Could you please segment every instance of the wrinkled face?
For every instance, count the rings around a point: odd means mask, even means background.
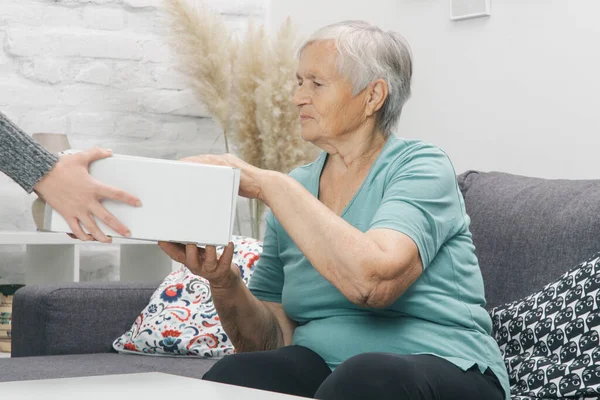
[[[301,119],[301,132],[303,139],[312,142],[317,145],[328,143],[328,139],[338,138],[359,128],[366,120],[366,90],[353,97],[351,84],[339,74],[337,64],[338,52],[332,40],[314,42],[306,46],[301,53],[297,73],[298,87],[293,97],[293,102],[298,106]]]

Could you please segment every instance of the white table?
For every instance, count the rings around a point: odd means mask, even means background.
[[[85,242],[73,239],[63,233],[11,231],[0,231],[0,245],[26,245],[25,274],[25,284],[78,282],[80,266],[80,247],[86,245],[102,246],[106,244],[95,242]],[[178,264],[174,262],[159,248],[155,242],[113,238],[113,244],[120,245],[120,281],[158,281],[164,279]]]
[[[143,399],[153,400],[176,399],[229,400],[285,400],[302,399],[299,397],[222,384],[162,373],[153,372],[147,373],[99,376],[90,377],[24,381],[0,383],[0,393],[3,399],[18,400],[50,399],[63,400],[100,399],[120,400]]]

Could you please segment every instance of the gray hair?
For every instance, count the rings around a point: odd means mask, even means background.
[[[349,80],[353,89],[353,95],[357,95],[376,79],[382,79],[388,84],[388,96],[379,112],[377,122],[380,128],[386,135],[390,134],[400,118],[402,109],[411,94],[412,58],[410,47],[404,37],[392,31],[386,32],[379,28],[364,21],[344,21],[320,28],[303,44],[298,53],[298,58],[306,46],[317,41],[333,40],[339,54],[338,61],[338,68],[340,75]]]

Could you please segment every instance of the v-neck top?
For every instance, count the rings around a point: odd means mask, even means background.
[[[489,367],[500,381],[508,400],[510,391],[507,373],[498,345],[491,336],[492,322],[485,308],[484,286],[469,227],[470,222],[458,185],[454,169],[447,155],[439,148],[423,141],[403,139],[390,135],[362,184],[343,211],[340,217],[362,232],[374,229],[390,229],[406,234],[416,243],[423,266],[423,273],[395,302],[385,309],[373,309],[358,306],[352,303],[311,265],[271,212],[267,216],[263,251],[249,285],[251,291],[258,300],[281,303],[288,317],[298,323],[293,335],[292,343],[310,348],[322,357],[332,369],[354,355],[371,352],[383,352],[399,354],[429,354],[444,358],[464,370],[477,366],[483,373]],[[324,151],[314,162],[294,170],[290,175],[318,199],[320,179],[327,155]]]

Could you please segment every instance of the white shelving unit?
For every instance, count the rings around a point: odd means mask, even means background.
[[[79,282],[80,256],[80,246],[91,244],[101,246],[106,244],[95,242],[85,242],[73,239],[62,233],[10,231],[0,231],[0,245],[26,245],[25,284],[36,284],[74,282]],[[157,246],[156,242],[114,238],[112,244],[120,246],[120,281],[160,281],[180,264],[174,262]]]

